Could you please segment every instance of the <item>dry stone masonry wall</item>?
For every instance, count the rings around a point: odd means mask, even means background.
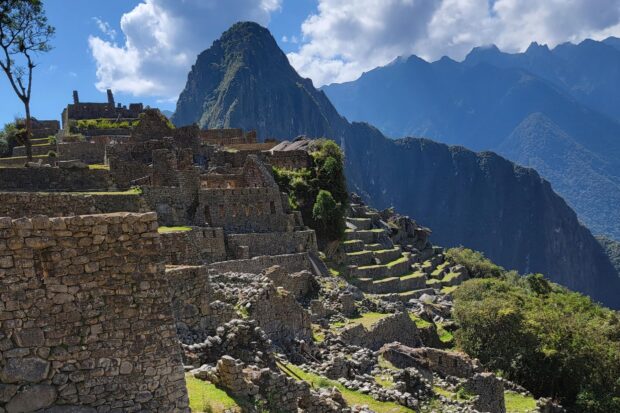
[[[39,410],[55,404],[89,406],[99,411],[150,411],[189,412],[181,361],[168,294],[169,285],[161,261],[156,215],[152,213],[140,214],[118,213],[114,214],[55,218],[39,216],[28,219],[0,218],[0,396],[0,408],[12,413]]]

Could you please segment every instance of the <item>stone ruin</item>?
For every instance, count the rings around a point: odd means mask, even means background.
[[[184,373],[213,383],[244,402],[246,411],[371,412],[367,407],[351,406],[334,385],[318,389],[299,379],[296,368],[382,402],[390,401],[416,410],[436,396],[433,385],[452,390],[462,388],[476,396],[469,403],[440,399],[445,411],[503,412],[505,389],[525,393],[524,389],[485,372],[476,361],[443,348],[449,345],[438,338],[438,326],[450,330],[451,289],[469,277],[465,269],[446,261],[442,249],[429,244],[429,230],[391,210],[375,211],[352,194],[345,242],[326,259],[341,262],[342,276],[334,277],[318,255],[315,232],[305,226],[299,213],[292,211],[271,175],[271,167],[300,168],[311,165],[308,142],[300,138],[265,151],[251,134],[227,130],[202,134],[195,128],[172,129],[158,112],[146,110],[132,136],[122,142],[103,146],[108,169],[91,169],[75,163],[55,168],[0,168],[5,175],[1,185],[0,219],[0,356],[0,413],[34,412],[189,411]],[[354,321],[369,314],[382,315],[372,325]],[[375,379],[383,374],[394,383],[387,389]],[[85,164],[92,163],[87,154],[75,154]],[[541,402],[541,409],[551,409],[552,402]]]

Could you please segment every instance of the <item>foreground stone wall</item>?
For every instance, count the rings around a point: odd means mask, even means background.
[[[147,212],[147,208],[140,196],[132,194],[112,194],[90,195],[63,193],[19,192],[0,192],[0,216],[9,216],[13,218],[30,217],[37,215],[45,215],[54,217],[119,212]]]
[[[109,171],[103,170],[77,169],[54,168],[48,167],[42,167],[38,168],[0,168],[0,191],[106,191],[113,186]]]
[[[0,406],[0,410],[10,413],[35,411],[53,405],[89,406],[101,411],[144,411],[189,412],[181,361],[168,294],[169,287],[161,260],[155,213],[139,214],[119,213],[115,214],[55,218],[39,217],[16,219],[0,218]]]
[[[184,230],[160,234],[164,253],[166,257],[166,263],[170,265],[197,265],[222,261],[226,259],[226,253],[224,233],[221,228],[215,228],[193,227],[190,231]]]

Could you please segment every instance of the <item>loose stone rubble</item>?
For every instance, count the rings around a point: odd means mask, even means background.
[[[452,350],[451,332],[457,328],[451,321],[452,291],[470,276],[465,268],[448,261],[441,248],[430,245],[430,230],[389,209],[377,212],[352,193],[347,219],[346,239],[326,257],[317,250],[316,235],[291,208],[272,177],[271,166],[294,169],[312,165],[308,141],[257,143],[255,133],[237,129],[200,131],[194,127],[172,129],[159,112],[139,106],[114,107],[111,91],[108,104],[81,104],[77,95],[63,117],[63,129],[71,128],[71,119],[85,119],[89,113],[125,113],[139,123],[134,129],[104,139],[94,134],[85,142],[60,142],[73,159],[61,159],[58,165],[0,168],[11,180],[0,180],[0,242],[0,413],[37,412],[131,412],[144,411],[189,412],[189,402],[183,373],[214,384],[235,398],[245,412],[372,412],[370,406],[351,403],[351,393],[373,402],[398,404],[413,411],[505,412],[504,391],[530,396],[525,389],[485,371],[478,361]],[[563,412],[551,399],[537,402],[540,412]],[[90,169],[94,157],[106,167]],[[447,397],[461,392],[469,398]]]

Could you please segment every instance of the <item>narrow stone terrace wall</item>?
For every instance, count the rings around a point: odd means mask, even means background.
[[[34,411],[53,405],[89,406],[101,412],[116,411],[189,412],[182,365],[169,298],[169,287],[162,263],[155,213],[140,214],[118,213],[114,214],[55,218],[41,216],[21,219],[0,218],[0,390],[0,410],[10,413]]]
[[[43,215],[55,217],[120,212],[147,212],[147,208],[140,195],[118,194],[111,194],[91,195],[64,193],[24,192],[0,192],[0,216],[9,216],[13,218],[30,217],[37,215]]]
[[[232,260],[214,263],[207,266],[208,269],[212,269],[219,273],[233,272],[250,273],[257,274],[270,267],[277,265],[281,267],[288,272],[293,273],[305,270],[312,271],[312,265],[307,253],[292,254],[273,256],[262,256],[246,259]]]
[[[261,233],[235,234],[230,234],[226,236],[228,248],[231,256],[235,256],[240,247],[248,247],[247,252],[249,258],[264,255],[275,255],[290,254],[302,252],[317,251],[316,236],[314,230],[306,230],[304,231]]]
[[[77,191],[106,191],[114,186],[110,176],[109,171],[103,170],[77,169],[42,167],[37,168],[0,168],[0,191],[64,191],[68,192]]]
[[[222,228],[208,228],[194,227],[188,231],[178,231],[161,234],[162,250],[166,257],[166,263],[170,265],[197,265],[222,261],[226,259],[226,252],[224,234]]]

